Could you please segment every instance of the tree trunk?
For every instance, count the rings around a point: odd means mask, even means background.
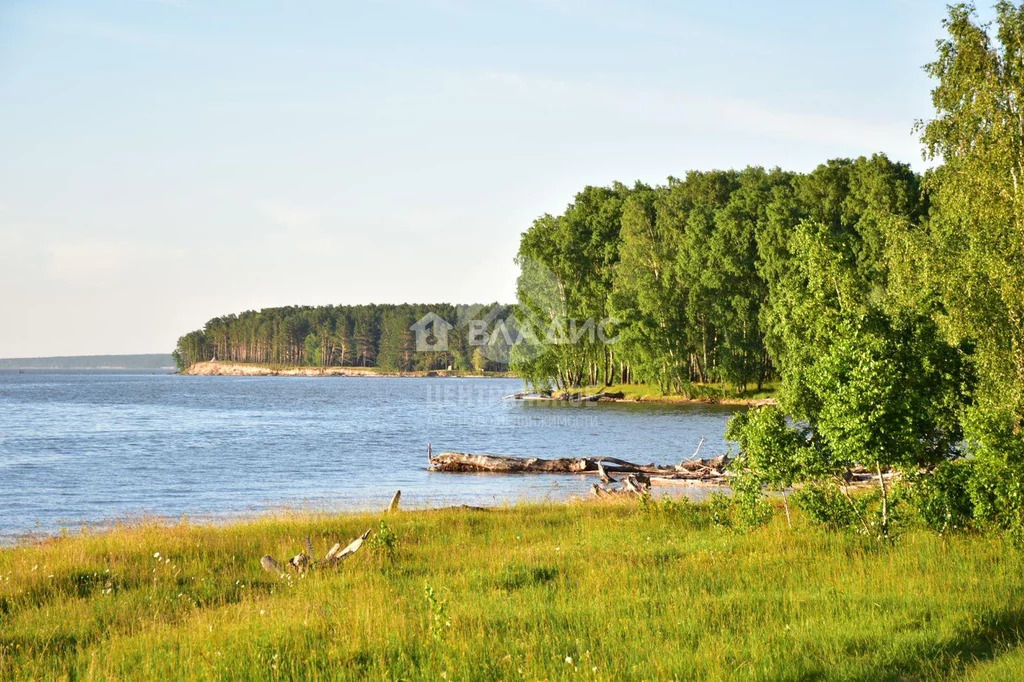
[[[881,525],[883,537],[888,537],[888,502],[887,491],[881,467],[879,463],[876,463],[876,470],[881,491],[882,509],[882,525]]]

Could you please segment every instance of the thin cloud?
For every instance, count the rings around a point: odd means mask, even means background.
[[[48,20],[41,22],[46,28],[52,31],[81,38],[115,42],[138,47],[153,48],[165,50],[185,51],[190,48],[179,40],[170,39],[148,32],[122,26],[107,22],[71,17],[66,17],[53,20]]]
[[[697,133],[728,134],[767,138],[789,142],[831,145],[843,148],[869,147],[901,154],[919,155],[919,146],[912,134],[911,123],[862,119],[828,113],[807,113],[780,109],[756,100],[716,95],[691,95],[663,88],[648,88],[566,81],[512,72],[487,72],[482,79],[519,96],[533,97],[549,105],[554,101],[567,108],[585,111],[594,116],[617,114],[635,118],[637,125],[648,124],[677,128]]]

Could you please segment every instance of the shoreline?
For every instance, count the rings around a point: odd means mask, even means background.
[[[351,367],[339,366],[323,367],[281,366],[251,363],[207,361],[194,364],[177,373],[184,376],[283,376],[306,377],[386,377],[409,378],[519,378],[508,372],[478,372],[458,370],[389,371],[375,367]]]
[[[602,396],[588,396],[584,399],[574,399],[562,397],[533,395],[514,398],[518,400],[544,402],[571,403],[615,403],[638,404],[683,405],[711,405],[737,407],[759,407],[778,404],[774,398],[736,398],[732,397],[718,398],[688,398],[684,396],[642,396],[637,398]]]
[[[574,393],[557,393],[549,395],[541,395],[525,393],[516,394],[511,397],[517,400],[566,403],[613,403],[679,405],[712,405],[742,407],[759,407],[777,404],[776,398],[770,396],[766,397],[748,398],[729,396],[709,396],[696,397],[680,395],[644,395],[628,396],[622,391],[598,391],[592,394]]]
[[[350,377],[520,379],[514,372],[478,372],[463,370],[390,371],[374,367],[357,367],[337,366],[323,367],[281,366],[264,364],[215,361],[198,362],[176,373],[183,376],[238,376],[261,377]],[[541,395],[524,391],[507,396],[511,399],[548,402],[583,403],[591,402],[614,403],[679,405],[716,405],[736,407],[758,407],[776,404],[775,398],[771,396],[750,397],[724,396],[709,394],[698,396],[674,395],[661,395],[650,393],[640,393],[643,389],[642,385],[630,385],[631,396],[620,390],[597,390],[586,395],[583,390],[576,392]]]
[[[229,532],[233,527],[270,523],[303,521],[327,521],[387,515],[389,511],[387,500],[389,496],[354,504],[337,507],[297,504],[271,505],[246,511],[181,513],[149,513],[142,511],[43,530],[7,533],[0,530],[0,552],[21,547],[38,546],[57,541],[92,538],[143,528],[166,530],[182,527]],[[462,502],[455,498],[448,500],[418,500],[402,495],[400,511],[407,514],[473,511],[495,512],[617,503],[626,504],[639,501],[640,495],[604,496],[580,492],[570,492],[560,497],[530,497],[500,498],[490,502],[469,498]],[[666,478],[653,475],[650,479],[651,488],[648,493],[652,502],[687,500],[694,504],[701,504],[713,493],[733,494],[728,475],[715,479],[689,478]],[[491,476],[573,478],[590,481],[599,476],[597,471],[583,471],[568,473],[556,471],[528,471],[509,473],[490,471],[451,471],[441,472],[446,476]],[[873,473],[861,471],[860,475],[850,480],[847,485],[853,491],[872,490],[877,483]],[[804,487],[798,483],[786,490],[792,492]],[[895,475],[886,472],[886,481],[892,482]],[[774,491],[768,499],[780,493]]]
[[[386,499],[343,507],[291,505],[286,504],[245,511],[218,513],[175,514],[130,513],[101,520],[36,531],[0,533],[0,552],[20,548],[44,546],[57,541],[71,541],[82,538],[95,538],[142,529],[169,531],[184,527],[202,530],[228,532],[237,527],[274,523],[283,523],[301,521],[322,522],[385,516],[389,513]],[[409,502],[403,495],[400,511],[405,514],[476,511],[482,512],[520,511],[536,508],[560,508],[575,505],[605,504],[611,502],[628,502],[637,498],[621,498],[614,500],[583,494],[571,493],[561,498],[541,497],[505,498],[485,503],[474,500],[459,503],[456,499],[448,501]],[[657,494],[652,491],[651,498],[659,501],[664,497],[675,500],[686,498],[692,503],[700,503],[713,491],[729,492],[731,488],[726,484],[697,480],[678,479],[673,481],[662,480],[656,481]],[[535,472],[515,475],[562,477],[566,474]],[[569,474],[584,478],[593,478],[589,473]],[[455,475],[503,475],[471,473]]]

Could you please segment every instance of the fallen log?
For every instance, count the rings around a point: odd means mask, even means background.
[[[597,471],[597,465],[593,461],[582,458],[569,458],[551,459],[531,458],[450,452],[443,452],[429,458],[431,470],[450,472],[478,472],[511,473],[541,472],[546,473],[580,473],[588,470]]]
[[[635,474],[665,479],[708,480],[724,478],[726,467],[730,460],[725,456],[682,463],[678,466],[650,464],[639,464],[612,457],[583,457],[548,459],[454,452],[443,452],[436,455],[428,450],[429,469],[433,471],[451,472],[504,473],[555,473],[594,474],[600,476],[605,483],[613,482],[610,473]]]
[[[729,485],[729,480],[727,476],[692,477],[684,478],[675,477],[671,478],[652,476],[651,479],[652,486],[671,487],[685,487],[689,488],[698,487],[720,487]]]
[[[354,540],[344,549],[340,549],[340,543],[336,543],[327,554],[324,560],[319,561],[314,564],[316,566],[327,564],[328,565],[336,565],[350,556],[358,550],[369,535],[371,531],[369,529],[360,536]]]

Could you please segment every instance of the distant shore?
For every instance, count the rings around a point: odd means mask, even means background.
[[[196,363],[181,371],[181,375],[204,376],[286,376],[309,377],[334,376],[339,377],[450,377],[473,378],[517,378],[514,374],[506,372],[480,372],[456,370],[432,370],[405,372],[401,371],[391,371],[374,367],[349,367],[337,366],[329,367],[285,366],[249,363],[208,361]]]
[[[145,354],[62,356],[10,358],[0,358],[0,371],[19,370],[167,370],[174,369],[174,357],[170,354],[153,353]]]
[[[656,388],[642,384],[625,385],[621,384],[603,388],[591,387],[580,390],[543,395],[527,392],[518,393],[511,397],[524,400],[559,402],[601,402],[667,404],[697,404],[756,407],[775,403],[774,390],[770,388],[745,394],[722,395],[715,387],[695,384],[691,394],[661,394]],[[253,376],[334,377],[395,377],[418,378],[519,378],[513,372],[482,372],[455,370],[391,371],[375,367],[354,367],[344,366],[316,367],[213,361],[194,363],[179,374],[194,376]]]

